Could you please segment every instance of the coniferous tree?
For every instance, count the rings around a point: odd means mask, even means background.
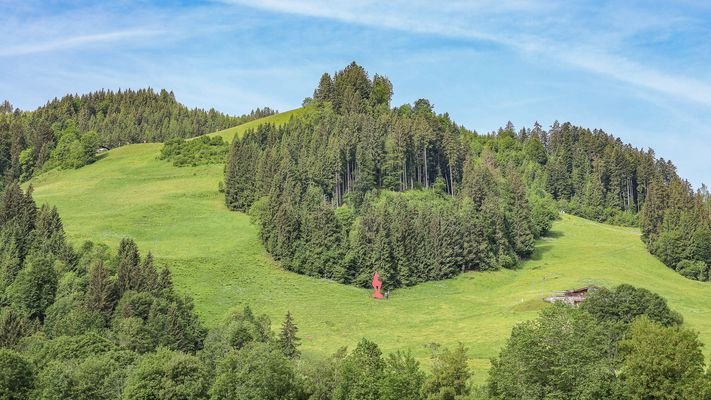
[[[103,262],[99,260],[89,271],[89,280],[87,286],[87,290],[85,298],[85,305],[89,310],[98,312],[105,316],[108,320],[115,304],[116,300],[115,286],[110,277],[109,272],[104,266]]]
[[[328,73],[324,73],[321,77],[317,88],[314,92],[313,99],[319,101],[334,101],[334,91],[333,82],[330,75]]]
[[[297,336],[298,328],[295,324],[291,313],[288,311],[282,324],[281,331],[279,337],[279,345],[284,355],[289,358],[298,358],[300,355],[298,348],[300,340]]]
[[[140,273],[139,268],[140,262],[140,258],[137,245],[132,239],[125,238],[120,241],[117,257],[117,289],[120,296],[128,290],[134,290],[138,288],[138,283],[140,279]]]

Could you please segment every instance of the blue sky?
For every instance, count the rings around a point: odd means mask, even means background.
[[[681,175],[696,185],[711,183],[711,5],[708,1],[547,1],[501,0],[426,2],[414,0],[364,1],[288,0],[192,2],[180,1],[139,2],[33,1],[0,0],[0,95],[22,109],[32,109],[57,96],[101,89],[153,87],[171,89],[184,104],[240,114],[262,105],[284,110],[298,107],[305,96],[309,96],[323,71],[332,72],[355,60],[371,72],[387,75],[395,86],[395,105],[429,98],[439,112],[448,112],[456,121],[482,133],[493,130],[511,120],[516,127],[530,126],[536,121],[547,127],[557,120],[607,131],[638,147],[654,147],[658,156],[675,161]]]

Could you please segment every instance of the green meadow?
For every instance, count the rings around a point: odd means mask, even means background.
[[[293,313],[300,330],[304,355],[311,357],[327,356],[342,346],[354,346],[362,336],[377,342],[385,353],[408,348],[427,365],[427,344],[435,342],[448,347],[460,342],[468,346],[477,383],[484,381],[491,357],[495,356],[517,322],[533,318],[545,304],[541,299],[552,291],[593,284],[607,286],[628,283],[655,291],[667,298],[671,307],[682,313],[688,326],[700,332],[708,358],[711,344],[711,308],[708,303],[711,285],[685,279],[649,255],[642,244],[638,230],[604,225],[563,214],[555,224],[551,236],[538,241],[535,255],[517,270],[464,274],[452,280],[427,283],[393,292],[388,301],[375,301],[367,290],[298,275],[284,270],[267,255],[247,214],[227,211],[217,187],[223,173],[223,165],[177,168],[167,161],[157,160],[162,144],[137,144],[110,150],[100,161],[77,170],[54,170],[33,179],[35,200],[58,206],[69,239],[77,245],[86,240],[105,243],[115,249],[122,237],[134,237],[143,253],[151,251],[159,263],[170,266],[178,289],[193,298],[197,310],[208,326],[216,325],[230,310],[249,305],[257,312],[270,315],[275,330],[288,310]],[[252,122],[216,133],[228,139],[259,122]],[[282,123],[302,109],[266,118],[273,123]]]
[[[308,112],[309,108],[307,107],[303,107],[255,120],[230,128],[208,134],[206,136],[212,137],[219,136],[223,138],[226,142],[231,142],[235,135],[241,135],[249,129],[255,128],[264,123],[270,123],[276,125],[286,124],[292,117],[297,117]]]

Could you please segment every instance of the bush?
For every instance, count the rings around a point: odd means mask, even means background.
[[[683,260],[678,263],[676,267],[676,271],[682,275],[692,280],[707,281],[709,280],[709,267],[704,261],[699,261]]]
[[[128,377],[122,399],[128,400],[151,399],[161,400],[176,399],[207,399],[209,384],[208,372],[196,357],[178,352],[173,352],[166,349],[160,349],[155,353],[149,354],[142,358],[138,364],[131,372]]]
[[[187,141],[180,138],[171,139],[166,142],[161,150],[160,159],[172,161],[173,165],[178,167],[193,166],[212,164],[221,164],[225,162],[228,151],[228,144],[219,136],[212,137],[202,136],[202,137]]]
[[[0,398],[6,400],[20,400],[27,399],[34,383],[34,376],[31,364],[18,354],[13,351],[5,349],[0,349]]]

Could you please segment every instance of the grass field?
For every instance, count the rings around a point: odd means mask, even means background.
[[[302,107],[260,119],[251,121],[231,128],[211,133],[207,135],[211,137],[220,136],[227,142],[231,142],[236,134],[240,135],[250,128],[255,128],[259,125],[266,122],[278,125],[286,123],[293,117],[299,116],[308,112],[309,108],[307,107]]]
[[[58,206],[69,240],[77,244],[88,239],[116,247],[123,236],[134,237],[144,254],[150,250],[159,262],[171,266],[178,290],[193,297],[197,310],[208,326],[218,323],[230,309],[248,304],[257,312],[270,314],[275,330],[288,309],[294,314],[303,341],[302,349],[307,356],[328,355],[341,346],[353,346],[363,336],[379,343],[384,352],[410,348],[427,365],[426,344],[434,342],[450,346],[462,341],[469,349],[476,382],[484,382],[490,359],[504,343],[514,323],[531,318],[545,305],[540,298],[551,291],[593,284],[610,286],[625,282],[648,288],[665,296],[672,307],[683,314],[689,326],[701,333],[701,339],[711,347],[711,285],[687,280],[664,266],[645,251],[637,230],[603,225],[566,215],[554,225],[552,236],[539,242],[534,257],[525,263],[520,270],[465,274],[451,280],[427,283],[393,292],[389,301],[374,301],[366,290],[286,272],[268,257],[258,239],[256,229],[245,214],[228,211],[217,189],[223,170],[222,166],[176,168],[166,161],[157,160],[161,144],[139,144],[110,150],[103,159],[79,170],[51,171],[33,180],[35,200]]]

